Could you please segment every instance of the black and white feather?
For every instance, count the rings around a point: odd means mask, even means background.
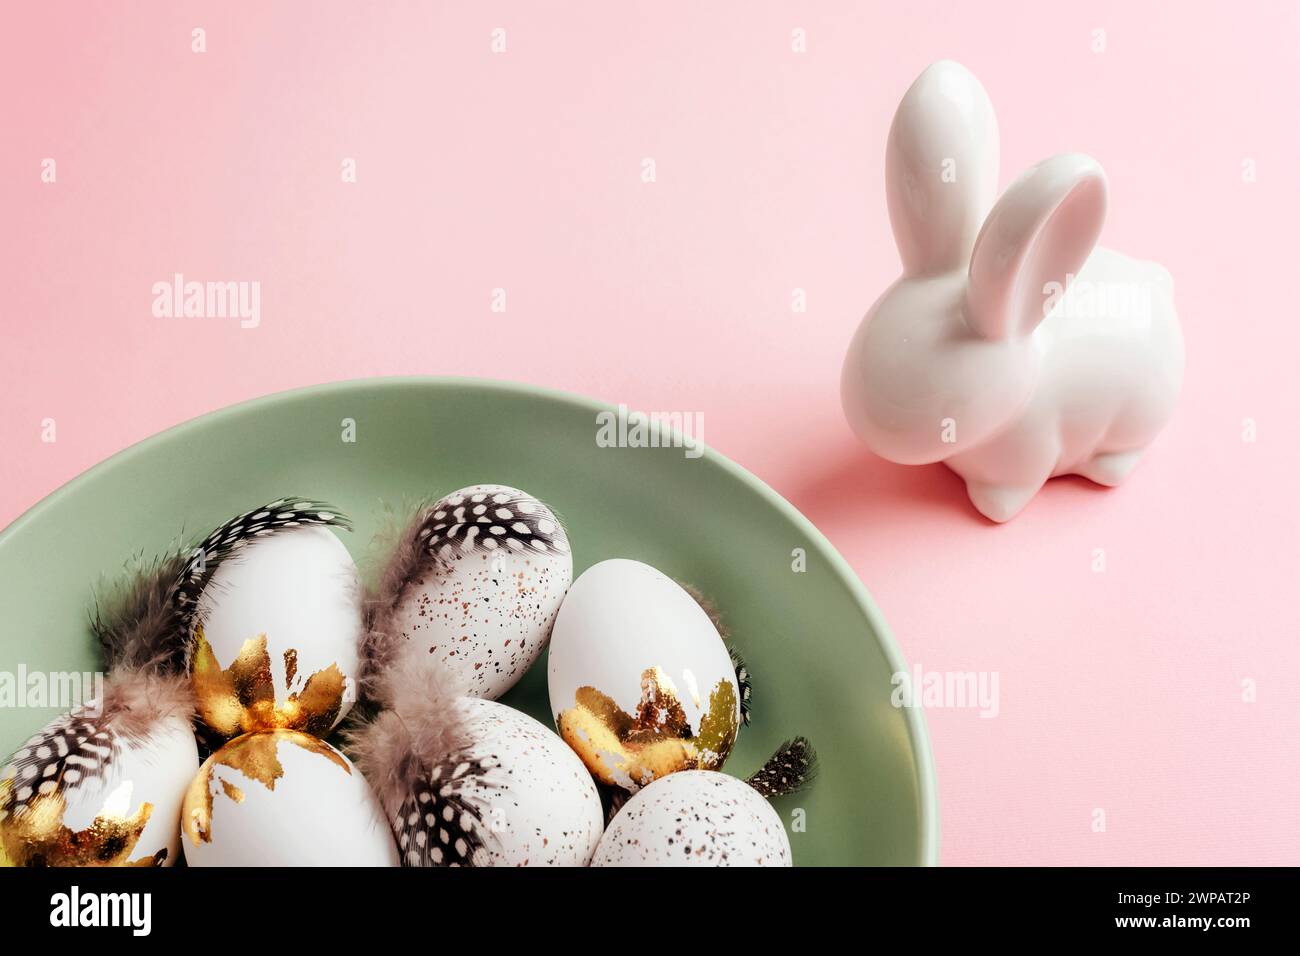
[[[58,795],[70,788],[87,786],[108,778],[122,745],[141,745],[161,720],[176,716],[189,719],[194,708],[190,684],[185,675],[119,668],[104,681],[102,696],[54,720],[15,752],[0,772],[0,781],[10,781],[0,798],[0,822],[24,814],[40,797]]]
[[[748,726],[751,721],[751,707],[752,685],[748,668],[744,660],[734,646],[727,644],[734,671],[739,694],[739,702],[741,718],[744,725]]]
[[[254,541],[283,531],[306,526],[331,526],[351,530],[352,525],[348,517],[326,503],[297,497],[286,497],[277,499],[234,518],[212,531],[190,554],[178,578],[175,599],[181,625],[187,635],[192,629],[200,595],[223,562]]]
[[[404,867],[474,866],[476,854],[492,836],[483,819],[482,792],[493,789],[497,755],[485,751],[471,735],[460,703],[461,690],[442,669],[409,665],[400,652],[372,671],[371,690],[374,708],[368,716],[352,722],[344,731],[346,750],[370,784],[392,826]],[[479,798],[468,797],[467,789],[479,790]]]
[[[407,793],[392,821],[403,867],[440,867],[473,866],[476,853],[485,843],[485,826],[478,801],[465,798],[463,791],[468,783],[473,782],[478,786],[490,786],[490,772],[495,764],[491,758],[475,758],[465,754],[450,755],[441,763],[414,776],[414,785]]]
[[[127,667],[159,673],[174,673],[184,670],[199,597],[222,562],[253,540],[303,525],[325,525],[351,529],[350,519],[325,503],[299,498],[281,498],[225,522],[192,549],[174,551],[136,571],[129,579],[108,593],[97,596],[90,624],[104,652],[108,669]]]
[[[765,797],[770,798],[799,792],[811,784],[818,773],[818,760],[816,752],[806,737],[797,737],[792,740],[786,741],[760,769],[747,779],[747,783]]]
[[[30,739],[16,752],[0,773],[0,782],[9,780],[9,788],[0,791],[0,824],[12,817],[18,818],[34,804],[38,797],[54,795],[71,786],[88,785],[105,778],[118,749],[116,737],[102,716],[94,717],[78,712],[72,712],[58,719]]]
[[[427,509],[416,532],[416,539],[429,557],[446,562],[453,560],[457,553],[504,550],[545,554],[568,554],[569,545],[562,527],[545,506],[532,497],[513,491],[457,492],[443,498]]]

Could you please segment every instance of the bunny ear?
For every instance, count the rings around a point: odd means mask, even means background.
[[[981,84],[969,71],[955,61],[940,61],[927,68],[908,90],[898,108],[890,130],[886,154],[887,199],[892,228],[906,275],[936,274],[965,268],[980,224],[996,196],[999,153],[998,129],[992,106]]]
[[[1048,301],[1055,301],[1092,252],[1102,227],[1106,208],[1106,179],[1100,164],[1084,154],[1062,154],[1043,161],[1019,177],[996,203],[977,238],[970,265],[966,304],[966,321],[984,338],[996,340],[1030,334],[1049,311]],[[1049,296],[1054,283],[1057,294]]]

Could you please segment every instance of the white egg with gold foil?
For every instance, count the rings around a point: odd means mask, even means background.
[[[184,791],[199,764],[194,736],[185,710],[125,709],[123,695],[115,693],[57,718],[18,749],[0,772],[0,862],[13,866],[172,866],[178,858],[177,830]]]
[[[781,819],[765,798],[749,783],[719,772],[687,770],[658,779],[632,796],[613,818],[594,855],[592,866],[679,866],[712,867],[766,866],[787,867],[792,865],[791,846]]]
[[[285,728],[326,736],[346,714],[356,697],[362,624],[360,583],[355,563],[330,526],[348,527],[346,519],[319,502],[283,498],[240,516],[213,532],[197,550],[182,599],[191,612],[190,670],[199,715],[209,739],[222,740],[252,731]]]
[[[324,741],[305,733],[284,729],[246,734],[228,742],[205,761],[186,792],[181,815],[182,840],[187,863],[192,866],[397,866],[398,856],[390,827],[365,779],[344,755]]]
[[[453,492],[418,512],[401,537],[387,568],[376,603],[385,610],[382,625],[420,649],[419,666],[441,668],[461,682],[467,695],[495,700],[515,684],[542,653],[572,576],[572,559],[565,530],[551,508],[527,492],[504,485],[482,483]]]
[[[657,569],[635,560],[611,559],[592,566],[573,583],[558,614],[551,641],[548,672],[549,701],[561,736],[575,751],[598,781],[634,792],[658,778],[685,769],[720,769],[733,747],[741,718],[740,692],[731,655],[708,614],[688,592]]]

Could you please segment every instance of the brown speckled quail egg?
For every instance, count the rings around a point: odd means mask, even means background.
[[[716,771],[683,770],[658,779],[632,796],[611,822],[592,859],[592,866],[792,866],[791,849],[783,823],[771,805],[744,781]]]
[[[478,807],[483,827],[483,844],[473,861],[476,866],[582,866],[588,864],[603,832],[603,813],[599,795],[585,766],[554,732],[526,714],[495,702],[467,697],[460,705],[468,710],[467,729],[477,743],[475,751],[486,756],[493,768],[481,777],[468,781],[461,796]]]
[[[516,683],[540,655],[550,636],[557,612],[572,579],[572,559],[565,530],[551,509],[530,494],[504,485],[482,484],[458,490],[436,502],[421,532],[427,552],[437,559],[408,587],[395,611],[393,626],[410,641],[427,649],[430,662],[451,672],[472,696],[495,700]]]

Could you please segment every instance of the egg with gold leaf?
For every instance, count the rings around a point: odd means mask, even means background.
[[[13,866],[171,866],[178,858],[177,828],[184,791],[198,764],[198,753],[190,724],[187,694],[165,689],[147,698],[140,687],[109,684],[102,696],[52,721],[17,750],[0,772],[0,862]]]
[[[710,616],[691,594],[659,570],[638,561],[612,558],[592,566],[573,583],[561,607],[551,638],[547,687],[558,731],[599,782],[633,792],[661,777],[684,769],[721,769],[734,745],[742,715],[742,692],[735,662]]]
[[[500,484],[481,484],[459,489],[418,510],[398,538],[372,601],[375,628],[394,634],[420,651],[412,666],[439,668],[460,681],[467,695],[495,700],[513,686],[540,656],[550,636],[555,617],[572,578],[572,561],[567,536],[559,519],[547,505],[526,491]]]
[[[179,856],[177,833],[182,796],[199,763],[192,725],[194,706],[191,684],[185,668],[189,606],[183,597],[184,582],[190,580],[191,558],[179,549],[144,564],[97,596],[90,626],[103,651],[107,677],[91,678],[89,700],[54,720],[15,751],[0,768],[0,861],[18,866],[171,866]]]
[[[346,756],[322,740],[300,731],[280,729],[243,735],[228,742],[206,760],[186,790],[181,813],[181,833],[187,863],[192,866],[397,866],[398,855],[391,831],[368,784]]]
[[[180,595],[190,619],[190,672],[204,736],[217,743],[254,730],[297,729],[323,737],[344,718],[356,697],[362,620],[360,583],[356,565],[332,527],[350,527],[346,518],[322,502],[286,497],[248,512],[215,529],[195,550]]]

